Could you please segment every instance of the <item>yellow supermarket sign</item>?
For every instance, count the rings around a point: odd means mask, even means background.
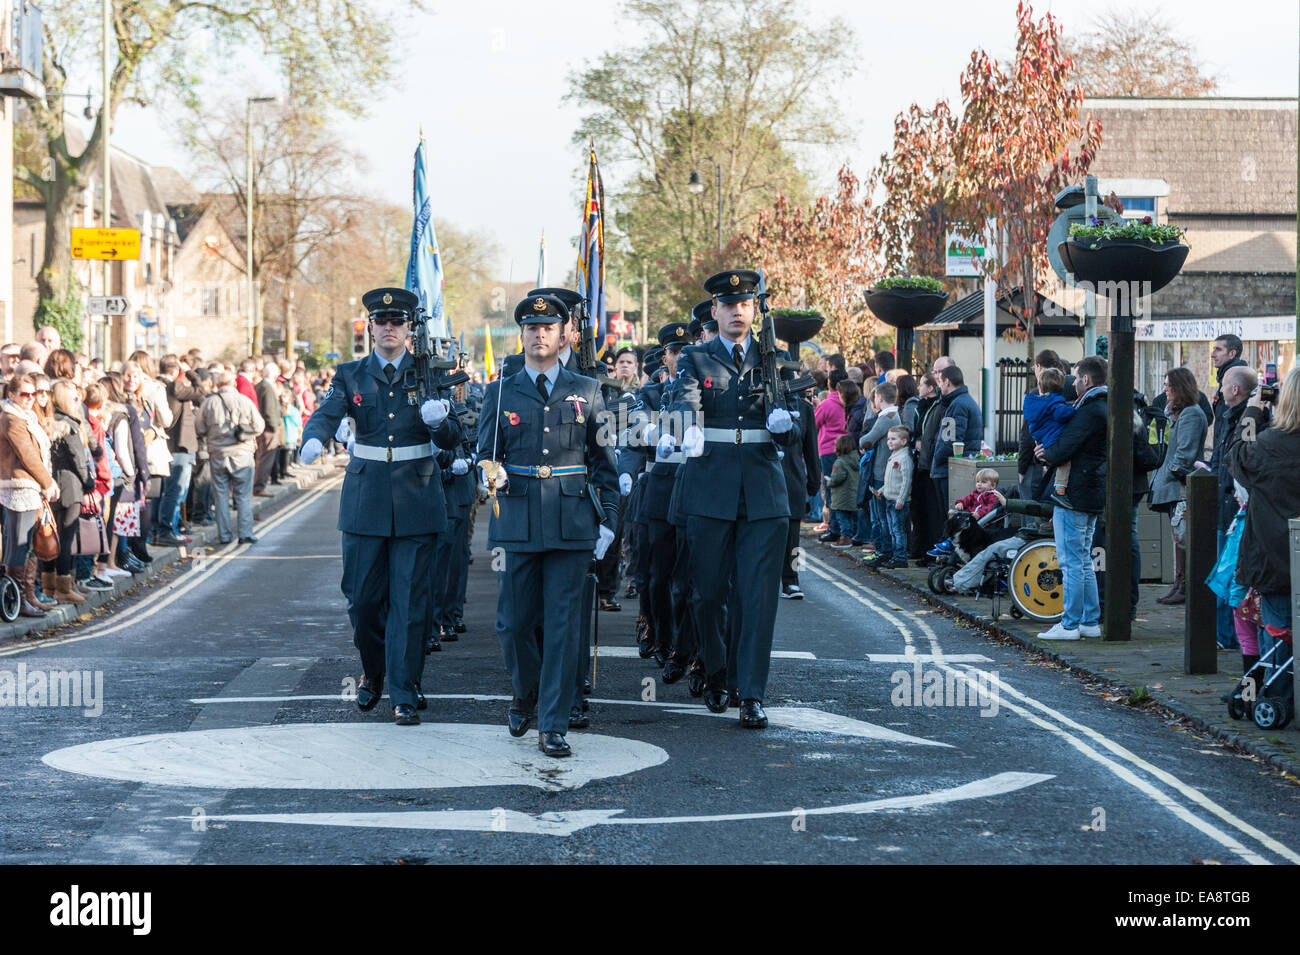
[[[73,228],[71,243],[72,258],[79,259],[122,260],[137,260],[140,255],[140,231],[136,229],[122,228]]]

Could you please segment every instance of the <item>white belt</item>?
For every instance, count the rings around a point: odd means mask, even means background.
[[[416,460],[434,456],[436,452],[431,441],[420,445],[393,447],[370,446],[357,443],[351,448],[351,454],[355,457],[366,460],[392,462]]]
[[[647,470],[655,464],[682,464],[687,459],[683,451],[674,451],[667,455],[656,455],[647,463]]]
[[[770,432],[765,429],[727,429],[706,427],[701,429],[706,441],[730,444],[740,444],[771,443],[772,439]]]

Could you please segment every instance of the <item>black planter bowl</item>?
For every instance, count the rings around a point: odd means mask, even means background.
[[[919,289],[880,289],[868,288],[865,293],[866,303],[873,314],[888,325],[900,329],[913,329],[928,322],[940,313],[947,303],[947,292],[932,292]]]
[[[815,314],[774,314],[773,319],[773,326],[776,337],[789,344],[792,350],[797,353],[798,345],[815,337],[823,327],[825,320],[823,316]]]
[[[1189,254],[1189,246],[1176,241],[1157,245],[1129,239],[1101,239],[1079,238],[1065,240],[1058,245],[1058,253],[1063,263],[1076,281],[1097,285],[1103,283],[1149,283],[1149,292],[1159,291],[1177,276]],[[1146,294],[1147,289],[1142,289],[1138,294]]]

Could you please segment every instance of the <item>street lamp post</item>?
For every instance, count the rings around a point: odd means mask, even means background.
[[[248,352],[250,356],[255,355],[258,322],[257,317],[258,310],[254,272],[254,201],[253,136],[251,126],[252,108],[255,103],[265,103],[274,102],[274,97],[248,97],[246,101],[246,262],[247,293],[249,314],[248,323]]]
[[[717,203],[717,248],[720,254],[723,249],[723,232],[722,219],[723,205],[721,175],[721,165],[714,161],[715,171],[715,188]],[[688,191],[695,195],[701,194],[705,188],[702,178],[698,172],[693,170],[690,175],[687,186]]]

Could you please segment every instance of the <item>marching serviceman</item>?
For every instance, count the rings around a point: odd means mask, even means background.
[[[420,687],[429,604],[429,581],[439,533],[444,529],[446,515],[441,476],[435,461],[435,447],[454,450],[460,442],[461,428],[446,399],[429,399],[417,408],[414,403],[413,361],[406,348],[407,330],[419,301],[411,291],[385,287],[367,292],[361,300],[369,315],[375,350],[364,359],[339,365],[330,390],[305,427],[302,460],[312,464],[346,416],[352,419],[355,439],[342,490],[338,526],[342,532],[343,574],[342,585],[364,673],[357,691],[357,707],[367,712],[380,700],[386,678],[397,724],[418,725],[417,709],[426,706]]]
[[[705,704],[713,712],[725,712],[728,703],[725,607],[730,583],[735,580],[742,606],[734,649],[741,727],[760,728],[768,724],[761,702],[766,689],[784,551],[790,513],[785,475],[774,442],[787,445],[794,436],[789,410],[775,407],[765,416],[762,390],[756,387],[761,372],[758,345],[752,333],[760,274],[747,270],[730,270],[712,276],[704,285],[712,297],[712,316],[720,326],[717,339],[684,349],[678,363],[678,379],[670,410],[695,423],[685,430],[680,496],[687,518],[696,629],[706,673]],[[672,434],[660,437],[660,450],[671,451],[674,445]]]
[[[613,540],[618,511],[618,487],[612,450],[600,441],[604,404],[597,381],[564,369],[558,360],[569,308],[555,295],[536,295],[521,301],[514,312],[523,340],[524,369],[488,385],[479,422],[478,455],[495,509],[489,528],[489,549],[504,551],[504,567],[499,574],[497,630],[515,694],[508,714],[510,734],[521,737],[536,714],[541,752],[558,757],[572,755],[566,736],[580,665],[579,595],[594,552],[598,560]],[[538,618],[543,629],[540,647],[535,632]]]

